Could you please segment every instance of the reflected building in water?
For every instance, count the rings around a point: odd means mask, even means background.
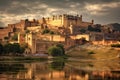
[[[22,69],[17,72],[16,73],[11,71],[6,71],[9,69],[7,69],[3,72],[0,71],[0,80],[111,80],[109,79],[114,80],[119,80],[120,78],[120,73],[118,73],[114,71],[87,71],[75,69],[67,66],[56,66],[58,65],[54,66],[50,64],[52,63],[47,63],[48,62],[44,63],[26,63],[24,64],[24,68],[20,68]],[[17,69],[19,68],[15,68],[13,69]],[[59,67],[61,68],[58,68]]]

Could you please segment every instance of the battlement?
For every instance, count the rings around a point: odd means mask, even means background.
[[[63,18],[70,19],[75,20],[73,19],[77,20],[75,19],[81,19],[82,21],[82,15],[72,15],[65,14],[61,15],[53,15],[50,17],[44,19],[49,20],[59,20]],[[43,16],[43,18],[44,18],[44,17]]]
[[[72,23],[72,25],[81,26],[79,25],[83,22],[82,19],[82,15],[73,15],[64,14],[60,15],[54,15],[50,17],[44,18],[44,17],[40,20],[38,21],[42,24],[45,24],[53,26],[57,26],[62,27],[60,26],[69,27]],[[92,22],[91,21],[91,23],[92,23]]]

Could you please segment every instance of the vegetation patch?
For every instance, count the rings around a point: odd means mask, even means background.
[[[65,52],[64,47],[62,44],[58,44],[49,48],[48,49],[48,54],[51,56],[56,57],[65,56]]]
[[[89,54],[96,54],[92,51],[91,51],[89,52],[87,53]]]
[[[16,61],[17,62],[22,61],[29,62],[38,61],[42,61],[49,60],[47,58],[35,57],[15,57],[9,56],[11,57],[4,57],[0,58],[0,61]]]
[[[23,46],[17,43],[12,43],[14,44],[8,43],[4,45],[0,44],[0,55],[20,55],[24,53],[26,46]]]
[[[112,44],[111,47],[115,47],[120,48],[120,44]]]

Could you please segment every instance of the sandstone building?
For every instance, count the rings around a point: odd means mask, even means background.
[[[39,23],[43,24],[41,23],[46,24],[49,26],[60,27],[66,27],[64,28],[69,27],[70,27],[70,25],[78,26],[83,27],[88,27],[86,26],[94,24],[94,20],[93,20],[90,22],[84,22],[82,19],[82,14],[81,16],[77,15],[76,16],[64,14],[62,15],[55,15],[57,16],[53,15],[52,17],[45,18],[43,17],[40,21],[39,19]]]
[[[51,17],[45,18],[44,16],[42,19],[36,20],[35,19],[31,20],[25,19],[27,20],[21,20],[20,22],[13,24],[8,24],[8,27],[3,29],[0,29],[0,40],[2,41],[6,36],[9,37],[14,36],[15,33],[19,34],[18,35],[18,42],[21,43],[27,43],[31,50],[31,53],[41,52],[45,52],[49,45],[50,46],[57,44],[55,43],[60,43],[64,44],[66,50],[67,49],[70,47],[78,44],[81,43],[81,39],[83,39],[83,38],[88,41],[92,42],[94,44],[111,45],[109,44],[117,43],[118,41],[119,33],[105,33],[100,30],[101,28],[101,26],[100,26],[97,28],[96,27],[94,24],[94,20],[92,20],[89,22],[87,22],[83,21],[82,16],[83,15],[72,15],[64,14],[62,15],[54,15]],[[93,32],[88,30],[88,27],[93,29],[99,29],[100,32]],[[54,34],[48,34],[50,33],[45,34],[41,33],[46,29],[53,33]],[[92,25],[93,27],[93,28],[91,27]],[[87,31],[84,31],[85,30]],[[105,38],[106,37],[108,38]]]

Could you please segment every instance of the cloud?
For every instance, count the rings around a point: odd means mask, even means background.
[[[0,27],[4,27],[4,23],[2,22],[0,22]]]
[[[110,3],[106,3],[98,4],[94,4],[86,3],[85,8],[87,10],[91,13],[89,14],[96,15],[101,15],[105,14],[110,10],[118,7],[119,8],[120,8],[119,4],[120,6],[120,2],[112,2]]]
[[[118,18],[116,17],[120,17],[119,15],[120,9],[119,11],[120,5],[120,1],[118,0],[59,0],[61,1],[55,0],[1,0],[0,3],[0,22],[6,25],[9,23],[14,23],[18,22],[22,19],[29,18],[29,19],[33,19],[34,18],[39,19],[44,16],[44,17],[47,16],[47,17],[52,15],[63,14],[75,14],[73,15],[79,14],[83,14],[83,18],[88,21],[92,19],[96,19],[94,20],[101,23],[105,23],[107,21],[112,22],[113,20],[119,22]],[[104,18],[107,17],[107,19],[108,20],[104,21],[101,19]],[[109,17],[112,15],[113,18]]]

